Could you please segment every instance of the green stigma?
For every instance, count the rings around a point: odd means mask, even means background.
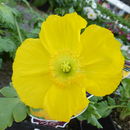
[[[65,61],[61,64],[61,68],[62,72],[67,73],[69,73],[70,72],[72,67],[71,66],[69,62]]]

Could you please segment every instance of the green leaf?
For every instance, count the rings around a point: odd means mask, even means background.
[[[116,103],[114,99],[109,96],[107,97],[108,103],[111,107],[111,105],[116,105]]]
[[[28,109],[19,99],[15,97],[16,98],[9,98],[1,97],[0,100],[0,130],[5,130],[6,128],[11,126],[13,122],[13,116],[15,119],[15,121],[21,121],[25,119],[27,115],[27,111]],[[19,114],[17,114],[18,112],[19,110]],[[19,116],[21,117],[18,117]]]
[[[0,89],[0,92],[3,96],[8,97],[17,97],[18,96],[14,88],[12,87],[6,86],[8,87],[2,87],[4,88]]]
[[[55,13],[63,16],[65,14],[65,10],[61,8],[57,8],[53,11],[55,11]]]
[[[95,103],[96,103],[104,98],[101,97],[93,96],[94,97],[90,98],[90,101],[94,102]]]
[[[108,100],[102,101],[102,98],[94,97],[93,97],[90,99],[91,101],[88,107],[85,112],[78,116],[77,118],[80,120],[86,120],[93,125],[99,128],[102,128],[101,124],[98,122],[98,119],[108,116],[111,112],[112,110],[111,105],[115,106],[113,105],[115,105],[115,101],[111,98],[108,97],[109,102],[106,101]]]
[[[16,122],[20,122],[25,119],[27,115],[27,111],[26,106],[22,103],[20,103],[22,102],[18,103],[15,107],[13,111],[13,115],[14,119]]]
[[[7,38],[1,38],[0,36],[0,52],[11,52],[15,51],[16,47],[15,43],[9,39]]]
[[[109,115],[110,114],[112,110],[108,108],[110,107],[109,106],[107,102],[108,101],[102,101],[98,103],[95,105],[95,106],[98,112],[101,116],[101,117],[105,117]]]
[[[1,4],[0,2],[0,22],[3,23],[4,23],[10,27],[15,27],[14,15],[15,16],[19,15],[18,14],[17,11],[13,8],[11,8],[2,2]]]
[[[91,115],[88,121],[88,123],[90,123],[98,128],[103,128],[99,122],[98,122],[97,118],[93,115]]]
[[[12,112],[14,108],[19,101],[19,99],[15,98],[0,98],[0,130],[3,130],[12,124],[12,118],[13,120],[12,116]]]
[[[88,123],[90,123],[95,126],[99,128],[102,128],[101,124],[98,122],[98,119],[102,118],[100,117],[102,116],[98,113],[97,108],[93,105],[95,104],[91,104],[91,102],[85,112],[77,117],[79,120],[87,120]]]
[[[122,85],[124,86],[120,86],[119,91],[121,95],[120,94],[121,98],[128,99],[129,99],[130,95],[130,79],[128,78],[126,78],[122,80]]]
[[[95,104],[90,104],[86,112],[87,112],[86,115],[86,116],[88,119],[91,114],[96,115],[94,116],[98,119],[102,117],[101,116],[98,112],[97,109],[94,105]],[[89,113],[89,114],[88,115],[88,113]]]
[[[8,122],[7,126],[10,127],[12,126],[13,122],[13,116],[11,116],[8,121]]]

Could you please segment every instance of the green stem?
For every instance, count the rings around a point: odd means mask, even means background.
[[[17,22],[16,17],[15,18],[15,23],[17,31],[19,38],[20,43],[24,42],[23,41],[20,30],[19,26]]]
[[[27,1],[28,0],[23,0],[23,1],[27,6],[30,10],[30,11],[34,13],[34,12],[30,5]]]
[[[110,109],[117,108],[126,108],[127,106],[118,105],[115,105],[107,107]]]

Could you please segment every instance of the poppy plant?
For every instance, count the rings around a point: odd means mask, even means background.
[[[35,39],[30,38],[25,40],[17,50],[16,55],[13,66],[13,74],[12,79],[13,85],[17,92],[21,100],[27,105],[33,108],[43,109],[43,116],[46,119],[68,122],[72,117],[82,112],[88,105],[89,101],[86,97],[86,92],[87,92],[96,96],[104,96],[112,93],[116,89],[120,82],[122,78],[122,71],[124,63],[124,59],[121,53],[120,49],[121,45],[114,37],[111,31],[97,25],[90,25],[85,29],[87,23],[85,19],[84,19],[76,13],[71,13],[64,16],[50,15],[42,25],[41,30],[39,34],[39,38]],[[81,33],[81,29],[85,30]]]

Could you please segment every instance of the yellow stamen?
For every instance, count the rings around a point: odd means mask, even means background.
[[[71,71],[71,66],[69,62],[65,61],[61,64],[61,70],[65,73],[67,73]]]

